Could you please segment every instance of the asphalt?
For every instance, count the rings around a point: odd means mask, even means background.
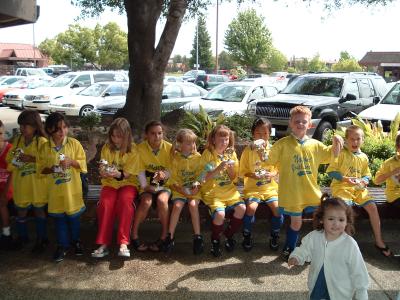
[[[254,231],[256,245],[251,252],[245,252],[239,247],[232,253],[223,253],[222,258],[213,258],[209,253],[209,226],[205,222],[203,229],[205,233],[206,249],[205,253],[199,256],[194,256],[191,251],[191,224],[187,222],[179,224],[176,235],[176,245],[173,253],[168,257],[161,253],[133,253],[130,259],[121,259],[116,255],[118,248],[114,247],[109,257],[97,260],[90,257],[90,253],[95,247],[94,241],[96,232],[96,224],[87,220],[82,223],[82,238],[86,249],[84,257],[77,257],[70,253],[62,263],[55,263],[50,259],[55,246],[53,241],[45,253],[38,255],[31,254],[29,245],[22,250],[14,252],[0,252],[0,299],[117,299],[121,298],[138,299],[284,299],[307,299],[307,283],[308,266],[288,269],[286,263],[274,252],[267,247],[267,232],[269,224],[259,219]],[[369,299],[399,299],[400,281],[400,257],[385,258],[375,249],[368,220],[360,220],[356,227],[357,231],[356,238],[364,256],[371,280],[369,291]],[[384,236],[387,243],[395,253],[400,253],[400,219],[396,220],[383,220]],[[143,223],[140,235],[150,241],[155,240],[159,231],[159,224],[154,220]],[[303,235],[311,229],[311,223],[306,223],[302,230]],[[50,221],[50,237],[54,240],[54,229]],[[33,235],[33,225],[31,221],[30,230]]]

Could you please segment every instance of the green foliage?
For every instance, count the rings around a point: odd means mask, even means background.
[[[81,117],[80,121],[79,123],[82,128],[86,130],[91,131],[96,127],[100,125],[101,121],[101,115],[94,112],[90,112],[88,115]]]
[[[314,72],[326,71],[327,70],[326,66],[324,62],[320,60],[320,58],[319,54],[316,54],[311,60],[309,63],[308,67],[309,71]]]
[[[257,67],[267,59],[271,53],[272,41],[271,34],[267,27],[264,24],[264,17],[257,15],[257,14],[255,9],[250,9],[243,12],[239,13],[237,17],[230,23],[225,34],[225,44],[228,51],[236,61],[245,66],[252,68]]]
[[[193,47],[190,53],[191,55],[189,63],[191,69],[196,63],[196,59],[197,37],[197,30],[198,32],[198,60],[200,69],[211,69],[213,65],[213,59],[211,47],[211,39],[209,34],[207,30],[205,18],[202,15],[198,20],[198,25],[194,36]]]
[[[227,126],[231,129],[236,133],[236,137],[240,140],[250,140],[252,139],[251,128],[254,121],[254,117],[244,114],[234,114],[234,115],[226,117],[225,118],[223,124]]]
[[[378,159],[385,160],[389,158],[394,155],[395,151],[395,147],[393,141],[389,138],[387,137],[383,139],[378,138],[371,136],[370,137],[366,137],[363,145],[360,149],[367,155],[370,160],[371,161],[375,159]]]
[[[357,60],[353,58],[349,58],[351,59],[342,59],[337,63],[332,66],[332,70],[335,71],[353,72],[357,72],[362,71],[362,67],[359,65]]]
[[[225,70],[229,70],[235,67],[236,63],[235,62],[231,55],[225,51],[222,51],[219,55],[219,60],[218,58],[219,65],[219,69]]]
[[[272,72],[285,70],[287,67],[288,60],[284,54],[275,48],[272,48],[271,50],[271,54],[267,60],[268,70],[268,72]]]

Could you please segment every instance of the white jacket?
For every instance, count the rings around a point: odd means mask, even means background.
[[[290,257],[295,257],[298,261],[300,265],[311,261],[308,278],[308,287],[311,294],[322,266],[324,264],[324,274],[329,294],[331,300],[339,300],[352,299],[354,295],[356,299],[368,299],[368,295],[367,291],[369,284],[369,276],[362,255],[356,242],[352,237],[345,233],[335,240],[327,242],[323,231],[314,230],[304,237],[300,247],[298,247],[291,253]]]

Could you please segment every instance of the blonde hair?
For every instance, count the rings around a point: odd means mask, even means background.
[[[120,149],[118,149],[122,152],[120,153],[123,154],[131,152],[132,144],[132,133],[130,125],[128,121],[124,118],[116,118],[111,124],[108,133],[108,144],[112,152],[118,150],[114,143],[112,141],[112,134],[116,131],[122,135],[122,144]]]
[[[308,107],[304,106],[294,106],[290,111],[290,118],[292,119],[295,115],[300,114],[304,114],[310,117],[311,119],[312,114],[311,110]]]
[[[215,149],[214,140],[216,136],[220,136],[224,137],[229,136],[229,143],[228,148],[234,148],[235,143],[234,132],[228,127],[224,125],[217,125],[210,133],[207,138],[206,148],[210,151],[212,151]]]
[[[357,125],[350,125],[350,126],[346,128],[345,134],[345,138],[348,138],[349,134],[352,132],[360,131],[363,138],[364,138],[364,132],[361,127],[360,127]]]
[[[181,144],[186,141],[193,143],[193,145],[191,153],[193,154],[197,152],[196,141],[197,141],[197,137],[195,133],[190,129],[181,129],[177,132],[176,136],[175,141],[171,150],[172,155],[174,155],[178,152],[181,152]]]

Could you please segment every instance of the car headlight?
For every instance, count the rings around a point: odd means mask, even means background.
[[[34,100],[49,100],[50,98],[50,96],[48,95],[37,95]]]
[[[76,105],[72,103],[68,103],[70,104],[63,104],[60,106],[65,107],[76,107]]]
[[[253,102],[249,103],[247,110],[248,110],[248,114],[251,115],[256,115],[256,102]]]

